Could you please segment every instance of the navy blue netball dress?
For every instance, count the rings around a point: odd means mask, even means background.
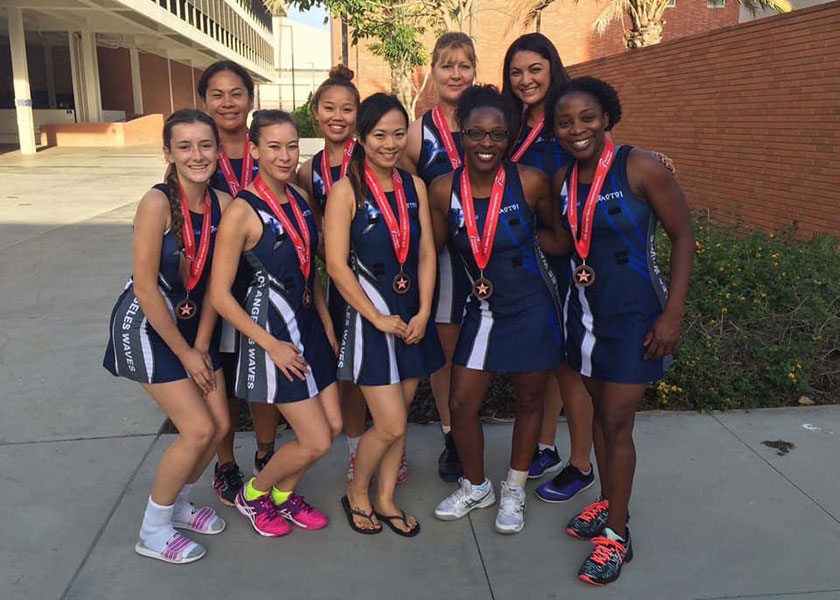
[[[149,384],[164,383],[185,379],[189,376],[180,361],[148,321],[134,292],[133,277],[129,279],[112,312],[110,323],[110,338],[102,365],[114,375]],[[180,270],[182,250],[178,245],[174,233],[169,230],[165,233],[162,241],[158,283],[158,288],[181,334],[190,346],[194,345],[200,319],[200,311],[210,273],[215,242],[215,236],[221,217],[221,208],[215,192],[210,188],[211,208],[211,239],[206,263],[200,279],[189,295],[199,308],[199,314],[188,320],[176,319],[175,306],[187,296]],[[216,328],[209,350],[214,370],[220,368],[219,343],[219,327]],[[196,248],[200,245],[203,214],[190,211]],[[166,184],[157,184],[155,188],[168,196],[169,189]]]
[[[631,146],[617,148],[617,154],[602,188],[594,217],[591,247],[587,262],[596,272],[595,281],[588,289],[572,283],[564,305],[566,328],[567,356],[570,367],[586,376],[617,383],[642,384],[656,381],[662,378],[669,359],[645,360],[644,338],[661,312],[667,296],[667,288],[657,264],[654,243],[657,219],[649,205],[632,194],[627,179],[626,168]],[[582,212],[591,185],[578,184],[578,215]],[[566,213],[566,189],[564,185],[564,226],[568,228]],[[574,268],[581,264],[580,258],[572,257]]]
[[[222,355],[223,366],[228,397],[233,397],[234,391],[236,360],[236,343],[238,336],[234,327],[225,321],[221,319],[221,332],[220,351]],[[243,261],[241,261],[231,290],[232,294],[237,301],[241,305],[244,301],[249,279],[247,270]],[[221,163],[217,169],[213,184],[216,189],[223,190],[233,197],[236,195],[225,178]],[[243,158],[234,159],[228,158],[237,182],[241,185],[242,179]],[[255,179],[258,173],[258,165],[254,160],[249,181]],[[247,143],[243,151],[249,152]]]
[[[432,320],[437,323],[460,323],[462,319],[467,297],[470,292],[470,284],[463,267],[463,262],[454,254],[448,240],[438,255],[438,269],[432,315]],[[428,187],[435,178],[453,170],[440,132],[435,123],[430,109],[422,117],[422,142],[419,160],[416,167],[418,175]],[[464,155],[459,132],[451,132],[457,151],[463,163]]]
[[[250,203],[263,225],[263,233],[254,248],[243,253],[251,278],[243,308],[256,323],[277,339],[292,343],[300,350],[308,366],[305,381],[295,377],[290,382],[273,362],[268,353],[253,340],[240,333],[238,343],[238,366],[235,390],[237,397],[253,403],[287,403],[301,401],[317,395],[336,380],[336,359],[325,333],[322,322],[313,302],[309,307],[304,306],[304,289],[314,290],[316,268],[311,268],[307,283],[300,268],[293,242],[266,202],[251,192],[244,190],[237,196]],[[318,238],[317,226],[311,208],[292,186],[288,186],[305,217],[310,235],[310,260],[314,261]],[[293,225],[298,225],[289,202],[280,205]]]
[[[410,245],[404,268],[412,283],[408,293],[398,294],[393,290],[393,280],[400,271],[389,230],[373,196],[369,193],[362,208],[357,208],[351,224],[350,237],[350,265],[360,285],[377,310],[384,315],[399,315],[406,324],[417,314],[420,306],[418,271],[420,232],[417,194],[411,174],[400,169],[408,206],[410,226]],[[393,384],[404,380],[427,376],[443,365],[444,358],[435,327],[428,325],[424,338],[417,344],[408,345],[394,335],[382,333],[357,311],[348,305],[342,327],[341,347],[338,364],[338,379],[353,381],[360,385],[376,386]],[[386,197],[394,215],[398,215],[395,192],[386,192]]]
[[[512,163],[505,163],[507,178],[501,206],[498,226],[489,261],[483,275],[493,284],[493,293],[487,300],[480,300],[472,293],[468,298],[460,334],[453,359],[454,364],[473,369],[492,372],[526,372],[550,370],[564,362],[563,339],[554,277],[537,242],[535,214],[525,201],[517,166]],[[460,181],[464,170],[458,168],[453,178],[449,215],[450,236],[455,250],[466,266],[471,282],[479,278],[479,272],[469,244],[461,201]],[[489,204],[489,198],[474,198],[478,231],[483,232]]]
[[[571,157],[566,151],[562,149],[552,132],[543,129],[530,146],[525,151],[518,162],[521,164],[535,167],[546,173],[549,177],[549,181],[553,181],[554,176],[558,170],[571,162]],[[563,298],[567,292],[571,272],[569,258],[564,256],[547,255],[548,263],[555,275],[557,281],[559,297]],[[520,148],[532,130],[529,126],[523,125],[522,130],[513,148],[513,154]]]
[[[313,198],[320,208],[322,215],[325,213],[327,197],[326,188],[322,171],[322,158],[324,149],[315,154],[311,162],[312,170],[311,183],[313,194]],[[346,302],[331,281],[327,281],[326,299],[330,315],[336,335],[339,335],[342,329],[346,306]],[[333,182],[339,181],[341,174],[341,165],[330,167]]]

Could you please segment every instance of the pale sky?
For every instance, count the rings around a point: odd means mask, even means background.
[[[324,24],[324,19],[327,15],[327,13],[324,9],[317,7],[305,12],[300,12],[297,8],[290,7],[288,10],[288,16],[291,20],[318,28],[326,29],[330,28],[328,24]]]

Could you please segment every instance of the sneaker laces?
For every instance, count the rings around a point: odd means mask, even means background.
[[[301,512],[309,512],[312,510],[312,506],[308,504],[302,496],[292,493],[291,495],[284,504],[288,504],[289,511],[291,515],[296,515]]]
[[[280,516],[276,506],[271,498],[271,494],[268,493],[254,500],[258,505],[260,512],[265,514],[268,518],[272,520]]]
[[[499,512],[507,516],[514,516],[524,514],[524,503],[522,498],[503,482],[503,490],[507,488],[507,493],[502,493]]]
[[[626,547],[620,542],[607,537],[597,537],[592,540],[596,547],[590,555],[590,560],[598,565],[603,566],[616,555],[620,559],[626,552]]]
[[[455,503],[461,503],[471,496],[473,486],[467,479],[463,477],[459,479],[459,487],[450,496],[454,504]]]
[[[235,463],[229,463],[220,468],[218,478],[221,483],[223,488],[230,489],[240,489],[243,485],[243,474]]]
[[[601,511],[608,509],[608,500],[598,500],[585,508],[577,517],[577,519],[588,523],[595,519]]]

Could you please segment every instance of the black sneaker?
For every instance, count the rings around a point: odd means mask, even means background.
[[[599,536],[606,525],[609,514],[609,501],[600,497],[596,502],[590,504],[568,522],[566,530],[569,535],[581,539],[591,539]]]
[[[214,468],[213,486],[217,493],[221,502],[228,506],[235,506],[235,497],[243,486],[243,475],[236,463],[226,463],[220,466],[217,462]]]
[[[591,540],[595,547],[578,572],[579,579],[593,585],[603,585],[613,582],[619,577],[623,564],[632,561],[633,555],[629,529],[625,532],[627,537],[623,539],[607,527],[602,535]]]
[[[569,463],[559,474],[550,481],[543,484],[537,488],[536,493],[537,497],[541,500],[549,503],[559,503],[567,501],[574,497],[579,493],[591,487],[594,483],[594,470],[590,469],[589,473],[585,475],[578,469]]]
[[[463,471],[451,432],[444,435],[445,444],[444,448],[439,458],[438,465],[440,478],[447,482],[457,482],[462,475]]]
[[[547,448],[542,450],[536,449],[529,468],[528,479],[537,479],[549,474],[553,474],[559,471],[562,466],[562,461],[556,448]]]
[[[271,459],[274,453],[273,451],[264,455],[263,457],[259,457],[259,451],[255,452],[254,460],[253,473],[255,477],[258,476],[261,471]]]

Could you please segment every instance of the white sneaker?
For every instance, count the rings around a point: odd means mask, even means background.
[[[475,508],[485,508],[493,505],[496,501],[492,483],[487,479],[480,485],[472,485],[470,481],[465,478],[459,478],[460,487],[439,503],[434,512],[436,518],[447,521],[462,518]]]
[[[501,499],[495,523],[495,529],[498,533],[505,534],[514,534],[522,531],[524,524],[525,498],[526,496],[524,488],[518,487],[511,487],[504,480],[501,484]]]

